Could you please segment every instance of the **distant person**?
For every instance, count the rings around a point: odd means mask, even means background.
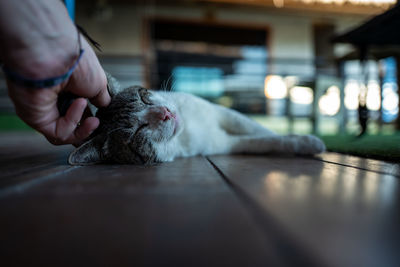
[[[110,96],[107,90],[107,82],[105,74],[94,52],[84,38],[81,38],[76,27],[69,17],[66,9],[62,1],[50,0],[32,0],[20,1],[0,0],[0,61],[4,64],[3,68],[7,81],[8,93],[14,104],[18,116],[30,126],[40,132],[53,144],[72,144],[79,145],[85,139],[99,126],[99,120],[95,117],[83,117],[84,112],[87,106],[86,98],[97,107],[103,107],[108,105],[110,101]],[[60,116],[57,106],[57,100],[61,92],[70,92],[79,97],[71,105],[64,116]]]

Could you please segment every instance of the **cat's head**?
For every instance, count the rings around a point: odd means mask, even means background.
[[[111,102],[109,106],[104,108],[100,108],[96,114],[100,121],[100,125],[91,137],[91,139],[80,146],[71,153],[68,160],[71,165],[87,165],[105,162],[125,163],[134,164],[149,164],[157,162],[157,148],[164,143],[170,141],[181,129],[180,120],[175,107],[158,94],[154,94],[147,90],[138,86],[127,88],[112,96]]]

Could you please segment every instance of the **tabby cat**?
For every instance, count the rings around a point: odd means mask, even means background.
[[[283,136],[276,134],[236,111],[209,102],[193,95],[177,92],[150,91],[138,86],[121,89],[117,81],[108,74],[109,88],[112,99],[110,105],[97,111],[96,116],[100,119],[101,123],[90,139],[72,152],[69,157],[69,163],[73,165],[86,165],[100,163],[143,164],[172,161],[176,158],[200,155],[228,154],[239,153],[264,154],[275,153],[309,155],[325,152],[325,144],[318,138],[311,135],[295,135]]]

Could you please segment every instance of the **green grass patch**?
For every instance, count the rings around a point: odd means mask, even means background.
[[[22,121],[17,115],[13,114],[4,113],[0,113],[0,131],[24,131],[33,130],[29,126]]]
[[[366,135],[362,137],[358,138],[354,136],[345,135],[325,136],[320,136],[325,143],[328,150],[336,152],[354,155],[371,158],[387,160],[394,161],[400,161],[400,133],[389,135]]]

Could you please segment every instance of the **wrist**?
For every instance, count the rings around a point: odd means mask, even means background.
[[[69,18],[65,8],[61,1],[47,0],[36,0],[34,1],[27,1],[22,5],[16,1],[1,1],[1,5],[7,5],[3,11],[0,10],[0,42],[1,60],[7,68],[11,69],[22,76],[32,79],[42,79],[57,76],[66,72],[71,66],[77,58],[79,54],[78,36],[76,27]]]
[[[69,38],[63,42],[56,40],[52,40],[51,43],[45,41],[41,44],[27,48],[21,48],[9,49],[7,55],[4,57],[3,62],[6,67],[21,76],[31,79],[38,80],[59,76],[67,72],[78,58],[80,53],[80,50],[78,37],[78,33],[76,33],[75,38]]]
[[[61,75],[53,76],[42,79],[33,79],[22,75],[14,71],[6,66],[3,66],[3,70],[7,79],[8,80],[23,87],[28,88],[51,88],[55,86],[59,85],[67,81],[77,67],[82,56],[84,51],[85,50],[81,49],[78,57],[72,66],[66,72]]]

